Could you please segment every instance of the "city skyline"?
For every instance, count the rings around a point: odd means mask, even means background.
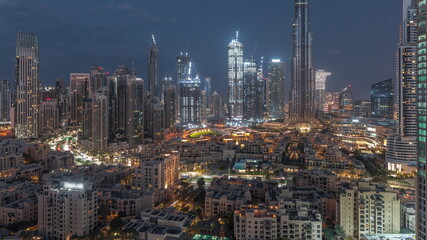
[[[256,45],[255,57],[258,61],[262,55],[268,61],[274,58],[283,59],[288,70],[290,65],[292,4],[275,2],[265,6],[265,12],[270,18],[253,22],[246,13],[239,16],[233,16],[229,10],[211,6],[223,15],[224,19],[218,19],[208,33],[199,27],[208,20],[199,17],[207,10],[200,9],[198,16],[189,17],[169,11],[175,7],[186,12],[197,7],[193,6],[187,9],[170,2],[171,7],[158,12],[157,3],[148,3],[143,9],[140,4],[131,1],[118,4],[101,3],[93,16],[85,16],[87,24],[72,21],[73,13],[69,13],[67,20],[59,19],[54,13],[38,18],[47,9],[67,7],[73,9],[81,4],[56,4],[35,6],[27,1],[15,1],[11,3],[2,3],[1,11],[18,12],[23,15],[23,19],[12,23],[10,13],[3,12],[0,21],[7,26],[0,30],[5,38],[0,41],[5,56],[11,56],[0,59],[0,77],[4,76],[11,82],[14,78],[11,68],[13,53],[6,47],[14,45],[15,31],[34,32],[41,38],[40,57],[43,64],[40,68],[40,80],[48,85],[53,83],[56,77],[67,77],[70,72],[88,72],[91,65],[103,66],[110,74],[120,63],[130,66],[134,60],[137,74],[148,82],[148,60],[146,56],[151,34],[155,34],[159,49],[159,79],[163,79],[165,75],[174,76],[174,58],[181,51],[187,51],[191,54],[201,78],[208,76],[212,77],[212,89],[220,92],[224,97],[227,89],[226,56],[226,45],[233,37],[236,30],[240,32],[240,39],[245,45],[246,53],[251,53]],[[394,65],[393,56],[398,38],[399,19],[392,16],[400,13],[400,1],[377,1],[370,3],[371,9],[362,8],[358,1],[351,1],[345,4],[333,0],[320,4],[316,1],[312,3],[312,28],[314,35],[313,61],[319,63],[314,67],[324,69],[333,73],[328,82],[326,91],[338,91],[348,84],[352,85],[356,94],[354,99],[368,99],[369,91],[363,91],[373,83],[393,76]],[[354,7],[356,11],[364,11],[368,17],[378,13],[378,20],[366,26],[367,20],[362,19],[356,23],[352,23],[349,15],[337,11],[334,17],[341,17],[339,22],[334,22],[325,10],[332,5],[344,11],[348,8]],[[110,13],[113,20],[106,20],[102,24],[92,17],[103,13]],[[345,43],[354,46],[366,45],[363,52],[346,51]],[[374,49],[382,52],[365,59],[362,53],[369,54]],[[184,33],[175,38],[171,38],[177,27]],[[278,20],[281,24],[280,32],[273,28]],[[342,36],[331,35],[333,30],[343,32]],[[376,5],[381,6],[384,12],[373,11]],[[130,14],[133,21],[122,19],[125,14]],[[290,74],[287,72],[285,85],[289,86]],[[348,38],[352,34],[356,36],[354,41]],[[264,38],[272,33],[277,37]],[[376,36],[371,39],[361,34],[363,31],[366,36]],[[346,34],[349,28],[353,28],[352,33]],[[195,18],[201,22],[190,21]],[[63,27],[70,30],[63,32]],[[206,49],[205,44],[212,46]],[[234,6],[238,2],[230,2]],[[264,26],[260,31],[258,26]],[[277,10],[271,6],[276,5]],[[37,19],[31,24],[33,18]],[[60,35],[62,40],[58,41]]]

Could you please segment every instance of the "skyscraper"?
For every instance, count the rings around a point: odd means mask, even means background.
[[[214,118],[223,118],[224,116],[223,106],[223,102],[221,96],[215,91],[212,96],[213,96],[213,114]]]
[[[426,169],[427,147],[427,70],[427,27],[426,23],[427,19],[427,9],[426,0],[417,0],[418,12],[418,26],[417,33],[418,37],[417,41],[418,63],[417,73],[418,87],[418,101],[417,105],[418,109],[418,144],[417,185],[417,193],[416,191],[417,198],[416,202],[417,206],[416,223],[417,223],[416,230],[416,238],[422,240],[427,240],[427,204],[426,200],[427,196],[426,188],[427,178]]]
[[[191,78],[186,80],[182,80],[179,84],[179,94],[180,124],[182,125],[189,124],[199,124],[201,115],[201,101],[200,92],[201,84],[200,80],[198,76],[194,77],[196,78]]]
[[[70,76],[70,124],[74,126],[82,126],[83,122],[83,100],[89,97],[89,83],[90,75],[86,73],[71,73]]]
[[[93,92],[99,91],[102,88],[108,87],[107,75],[103,67],[97,66],[93,66],[91,67],[90,76],[90,91]]]
[[[290,104],[289,117],[291,122],[310,122],[314,120],[315,116],[315,85],[314,72],[312,64],[312,55],[311,51],[312,45],[312,33],[310,32],[309,9],[309,0],[294,0],[294,9],[293,30],[292,34],[293,40],[293,52],[291,74],[291,84],[289,104]]]
[[[417,21],[417,13],[415,0],[403,0],[402,9],[401,36],[397,53],[396,92],[396,100],[397,128],[397,134],[388,138],[387,140],[386,159],[388,170],[399,172],[407,172],[412,173],[415,169],[417,158],[417,112]]]
[[[205,77],[204,80],[203,89],[206,90],[207,94],[207,106],[208,114],[210,114],[212,110],[212,94],[211,81],[211,77]]]
[[[398,132],[403,136],[417,136],[417,92],[416,94],[417,84],[416,76],[417,66],[416,62],[417,60],[417,21],[416,4],[414,0],[403,0],[403,7],[400,40],[397,55],[397,61],[396,92],[398,124]]]
[[[316,96],[315,100],[316,106],[316,110],[323,111],[326,99],[325,98],[326,80],[328,76],[331,76],[331,73],[321,69],[315,71],[315,79],[316,77],[315,84],[315,90]]]
[[[171,84],[172,80],[173,79],[165,79],[163,82],[163,86],[164,91],[163,96],[164,94],[164,108],[165,114],[164,112],[165,124],[165,128],[173,129],[175,127],[176,119],[176,105],[177,91],[175,86]]]
[[[388,79],[383,81],[371,85],[371,107],[372,115],[376,117],[393,118],[393,103],[394,99],[393,90],[392,79]]]
[[[109,115],[108,106],[109,102],[108,95],[108,91],[106,88],[102,88],[94,93],[92,99],[92,119],[91,117],[92,123],[91,125],[92,129],[92,139],[93,145],[92,143],[94,153],[102,153],[107,150],[108,146],[108,142],[109,136],[108,132],[109,128],[109,118],[108,113]]]
[[[269,82],[269,114],[271,118],[276,119],[283,119],[284,117],[285,95],[284,97],[285,91],[285,63],[278,59],[272,59],[268,66],[268,73],[270,81]]]
[[[152,35],[153,44],[150,46],[149,53],[149,77],[148,82],[149,80],[148,87],[149,87],[148,91],[154,96],[159,97],[158,80],[158,49],[156,41],[154,37],[154,35]]]
[[[17,138],[25,139],[38,137],[40,132],[39,115],[40,102],[39,89],[39,64],[38,41],[38,36],[32,33],[31,34],[19,32],[17,34],[16,57],[16,119],[15,134]]]
[[[339,98],[339,109],[346,111],[352,111],[353,109],[353,97],[350,84],[349,86],[348,84],[340,93]]]
[[[133,77],[127,80],[127,100],[126,105],[128,109],[127,112],[127,121],[126,127],[127,141],[130,147],[133,147],[139,144],[143,144],[144,134],[144,81],[140,78]]]
[[[230,119],[235,120],[241,120],[243,117],[243,77],[244,73],[243,52],[243,44],[238,41],[238,31],[236,34],[236,38],[232,40],[228,46],[228,93],[229,115]]]
[[[4,79],[0,81],[0,121],[10,121],[10,117],[11,101],[12,101],[11,96],[10,85],[8,80]]]
[[[181,81],[190,79],[191,77],[191,61],[189,55],[188,57],[188,53],[185,53],[185,54],[181,52],[179,56],[177,56],[176,60],[176,64],[177,82],[177,86]]]
[[[54,130],[58,128],[59,126],[59,113],[58,104],[56,100],[54,99],[53,99],[41,102],[40,113],[40,118],[41,128],[40,130],[41,132]]]
[[[110,102],[109,106],[110,112],[109,116],[110,120],[109,129],[110,127],[110,141],[126,141],[126,128],[128,121],[127,117],[128,109],[127,101],[128,99],[128,79],[135,77],[129,68],[123,65],[119,65],[113,74],[110,80]]]
[[[256,62],[252,60],[248,60],[244,62],[243,88],[243,118],[246,120],[255,120],[261,117],[261,114],[257,114],[256,108],[257,94],[258,86],[257,69]]]

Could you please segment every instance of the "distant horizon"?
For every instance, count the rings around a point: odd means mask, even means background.
[[[290,80],[291,28],[293,5],[291,1],[285,3],[273,0],[268,4],[259,4],[259,8],[248,7],[237,14],[232,10],[242,6],[241,1],[229,1],[221,0],[214,3],[201,3],[191,0],[185,4],[167,1],[145,2],[128,1],[118,4],[95,0],[89,6],[80,0],[69,3],[62,3],[51,0],[36,2],[28,0],[17,0],[12,2],[0,1],[0,20],[1,30],[0,48],[3,54],[0,60],[0,78],[14,82],[14,75],[16,32],[33,32],[39,36],[40,52],[40,81],[46,85],[53,85],[57,77],[63,77],[68,87],[70,73],[88,73],[92,65],[104,67],[106,71],[112,73],[118,65],[131,66],[134,60],[137,75],[147,81],[148,71],[148,50],[151,33],[155,35],[159,48],[159,79],[169,76],[174,77],[176,56],[182,51],[188,52],[201,78],[212,77],[212,89],[226,99],[227,81],[227,46],[238,29],[240,41],[244,44],[244,59],[249,58],[256,47],[254,56],[258,61],[263,55],[265,74],[267,63],[273,59],[279,58],[286,63],[285,97],[287,101]],[[401,9],[401,0],[385,0],[369,1],[369,9],[360,4],[369,0],[348,1],[331,0],[324,2],[312,1],[311,12],[311,20],[313,33],[313,63],[315,68],[324,70],[332,73],[326,84],[328,92],[339,91],[351,84],[355,100],[369,99],[370,85],[390,78],[395,79],[395,56],[398,40]],[[244,1],[247,6],[258,1]],[[383,11],[376,11],[380,5]],[[364,18],[360,18],[362,10]]]

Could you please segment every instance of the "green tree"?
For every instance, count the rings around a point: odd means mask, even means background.
[[[205,186],[205,179],[202,177],[197,180],[197,184],[198,188],[203,189]]]

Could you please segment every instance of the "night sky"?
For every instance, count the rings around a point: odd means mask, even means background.
[[[159,48],[160,78],[175,73],[175,58],[180,51],[188,51],[201,77],[211,76],[213,89],[225,94],[227,86],[227,45],[234,36],[237,29],[240,33],[239,38],[245,46],[245,58],[249,58],[257,45],[255,56],[258,60],[262,55],[267,60],[279,57],[287,62],[287,71],[290,67],[289,60],[291,56],[291,22],[293,15],[293,0],[287,0],[152,0],[115,0],[74,0],[70,1],[52,0],[0,0],[0,77],[5,77],[10,80],[14,80],[15,42],[17,31],[34,32],[39,36],[40,46],[40,71],[41,81],[48,85],[53,84],[56,77],[65,77],[68,83],[70,72],[88,72],[91,65],[99,65],[111,72],[120,64],[131,65],[134,60],[137,74],[147,80],[148,60],[148,49],[151,32],[155,34]],[[389,78],[395,78],[395,52],[398,41],[401,15],[401,0],[312,0],[311,15],[312,30],[314,34],[313,44],[314,66],[332,72],[332,76],[327,83],[327,91],[339,91],[347,85],[352,85],[355,99],[368,98],[371,84]],[[286,89],[289,89],[289,72],[287,72]]]

